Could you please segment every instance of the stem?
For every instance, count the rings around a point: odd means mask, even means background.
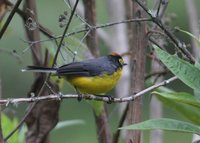
[[[2,126],[1,113],[1,105],[0,107],[0,143],[4,143],[3,133],[2,130]],[[1,78],[0,81],[0,100],[2,97],[2,91]]]
[[[182,53],[188,58],[191,63],[195,63],[196,60],[195,59],[192,55],[184,46],[183,42],[182,42],[179,40],[168,30],[166,28],[162,23],[159,18],[153,16],[146,7],[140,0],[132,0],[132,1],[137,3],[151,18],[154,23],[164,31],[164,32],[171,40]]]
[[[123,113],[119,122],[118,127],[119,128],[123,126],[121,125],[123,125],[127,115],[129,107],[129,104],[127,103]],[[114,134],[112,143],[118,143],[119,138],[121,130],[117,129],[117,132]]]
[[[8,26],[14,15],[17,9],[22,1],[23,0],[18,0],[10,13],[10,14],[7,19],[0,32],[0,39],[1,39]]]
[[[88,47],[92,54],[92,56],[98,57],[100,54],[98,47],[98,41],[96,31],[96,29],[91,29],[92,26],[96,25],[96,11],[95,0],[83,0],[84,8],[85,12],[84,10],[86,28],[89,31],[85,32],[89,34],[86,37],[86,42]],[[103,107],[100,107],[101,109],[100,113],[97,114],[95,108],[100,108],[94,106],[93,108],[96,125],[97,134],[99,143],[111,143],[111,134],[108,122],[108,116],[106,110],[106,105],[105,107],[103,102],[101,105]],[[96,104],[98,104],[97,102]]]
[[[132,93],[136,93],[142,90],[143,90],[144,86],[145,78],[144,79],[145,73],[145,51],[147,44],[148,38],[147,40],[146,33],[146,23],[144,22],[142,23],[135,23],[130,27],[131,29],[132,38],[130,39],[131,41],[131,46],[130,48],[132,52],[130,60],[130,66],[131,72],[130,70],[131,75],[130,92]],[[129,103],[129,110],[127,114],[127,120],[128,124],[132,124],[136,123],[141,122],[142,108],[142,98],[140,97]],[[127,131],[127,136],[126,138],[127,142],[140,143],[141,137],[141,131]],[[132,18],[140,18],[145,17],[145,14],[143,9],[134,2],[132,4],[131,14],[132,12]],[[145,3],[148,1],[144,0],[142,1]]]
[[[29,103],[33,103],[41,101],[55,100],[66,99],[77,99],[78,97],[78,95],[74,94],[68,94],[60,96],[59,94],[53,95],[52,93],[51,95],[45,96],[32,97],[26,98],[17,98],[1,99],[0,101],[0,105],[7,105],[12,104]],[[175,76],[167,80],[165,80],[159,83],[149,87],[135,94],[132,94],[128,96],[119,98],[113,98],[112,103],[117,103],[128,102],[132,101],[141,96],[161,86],[164,86],[168,84],[177,79],[179,79]],[[87,100],[91,100],[100,101],[109,102],[110,100],[110,98],[103,96],[97,96],[89,94],[85,94],[87,95],[83,95],[83,99]]]
[[[57,50],[54,58],[52,67],[55,65],[57,58],[63,43],[65,36],[65,35],[67,32],[69,28],[69,26],[71,22],[75,12],[76,8],[78,4],[79,0],[76,0],[75,4],[73,8],[70,16],[67,24],[65,28],[62,36],[60,42],[58,46],[58,49]]]

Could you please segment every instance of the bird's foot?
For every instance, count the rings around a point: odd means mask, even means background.
[[[108,99],[107,103],[110,104],[114,101],[114,97],[113,97],[110,95],[103,95],[103,97],[107,97]],[[100,96],[102,96],[101,94]]]
[[[107,95],[108,99],[107,104],[111,104],[114,100],[114,97],[108,95],[108,97]]]
[[[83,98],[83,96],[75,86],[76,93],[78,94],[78,98],[77,99],[79,103]]]
[[[78,98],[77,99],[79,103],[83,98],[83,95],[80,93],[78,93]]]
[[[63,97],[63,95],[60,91],[58,94],[58,100],[61,101],[62,101]]]

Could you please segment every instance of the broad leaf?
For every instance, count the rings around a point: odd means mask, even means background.
[[[181,29],[179,28],[175,28],[178,30],[186,34],[196,41],[198,45],[199,47],[200,45],[200,41],[196,36],[189,32]]]
[[[77,125],[81,125],[85,123],[83,120],[68,120],[66,121],[62,121],[58,122],[58,123],[54,129],[59,129],[70,126]]]
[[[162,94],[156,94],[156,97],[168,107],[180,114],[184,117],[189,120],[193,123],[199,125],[200,125],[200,113],[199,111],[200,109],[195,106],[190,105],[183,103],[182,103],[179,101],[174,100],[174,99],[167,96],[162,96]]]
[[[173,92],[169,93],[163,92],[151,92],[154,94],[170,99],[174,101],[180,102],[183,103],[192,105],[198,107],[200,111],[200,101],[194,96],[188,93],[182,92]]]
[[[14,117],[13,119],[10,119],[8,116],[3,113],[2,114],[2,127],[3,135],[6,137],[12,130],[13,132],[13,129],[17,126],[18,122],[17,118]],[[13,135],[8,141],[8,143],[19,143],[19,131],[16,131],[15,135],[14,133]]]
[[[200,90],[198,89],[194,89],[194,93],[195,97],[199,99],[200,101]],[[197,67],[200,71],[200,63],[198,62],[195,63],[195,67]]]
[[[97,116],[101,115],[102,111],[104,107],[104,102],[100,101],[87,101],[91,106],[92,107],[95,114]]]
[[[135,124],[127,126],[126,126],[119,129],[134,130],[147,130],[158,129],[172,131],[184,132],[188,133],[192,133],[200,135],[200,128],[197,126],[187,122],[171,119],[163,118],[159,118],[161,119],[155,119],[149,120]]]
[[[164,51],[154,45],[155,50],[159,58],[173,74],[174,74],[183,82],[190,87],[194,89],[199,89],[200,91],[200,70],[193,65],[179,58],[175,55],[171,55]]]

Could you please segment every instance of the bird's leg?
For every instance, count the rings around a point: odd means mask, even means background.
[[[58,100],[62,101],[63,95],[60,91],[58,94]]]
[[[76,92],[78,95],[77,101],[78,99],[79,103],[82,99],[84,97],[82,95],[76,87],[75,88]]]
[[[108,95],[95,95],[98,96],[107,97],[108,99],[107,103],[110,104],[114,101],[114,97],[111,97],[113,96],[106,94]]]
[[[114,101],[114,97],[110,96],[111,95],[106,95],[108,99],[108,102],[106,103],[110,104]]]

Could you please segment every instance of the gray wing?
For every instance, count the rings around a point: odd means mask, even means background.
[[[95,58],[97,59],[92,59],[81,62],[75,62],[65,65],[62,66],[58,68],[57,73],[58,75],[63,76],[91,76],[102,75],[106,73],[107,74],[112,74],[116,69],[114,65],[108,60],[106,56],[105,57]]]

